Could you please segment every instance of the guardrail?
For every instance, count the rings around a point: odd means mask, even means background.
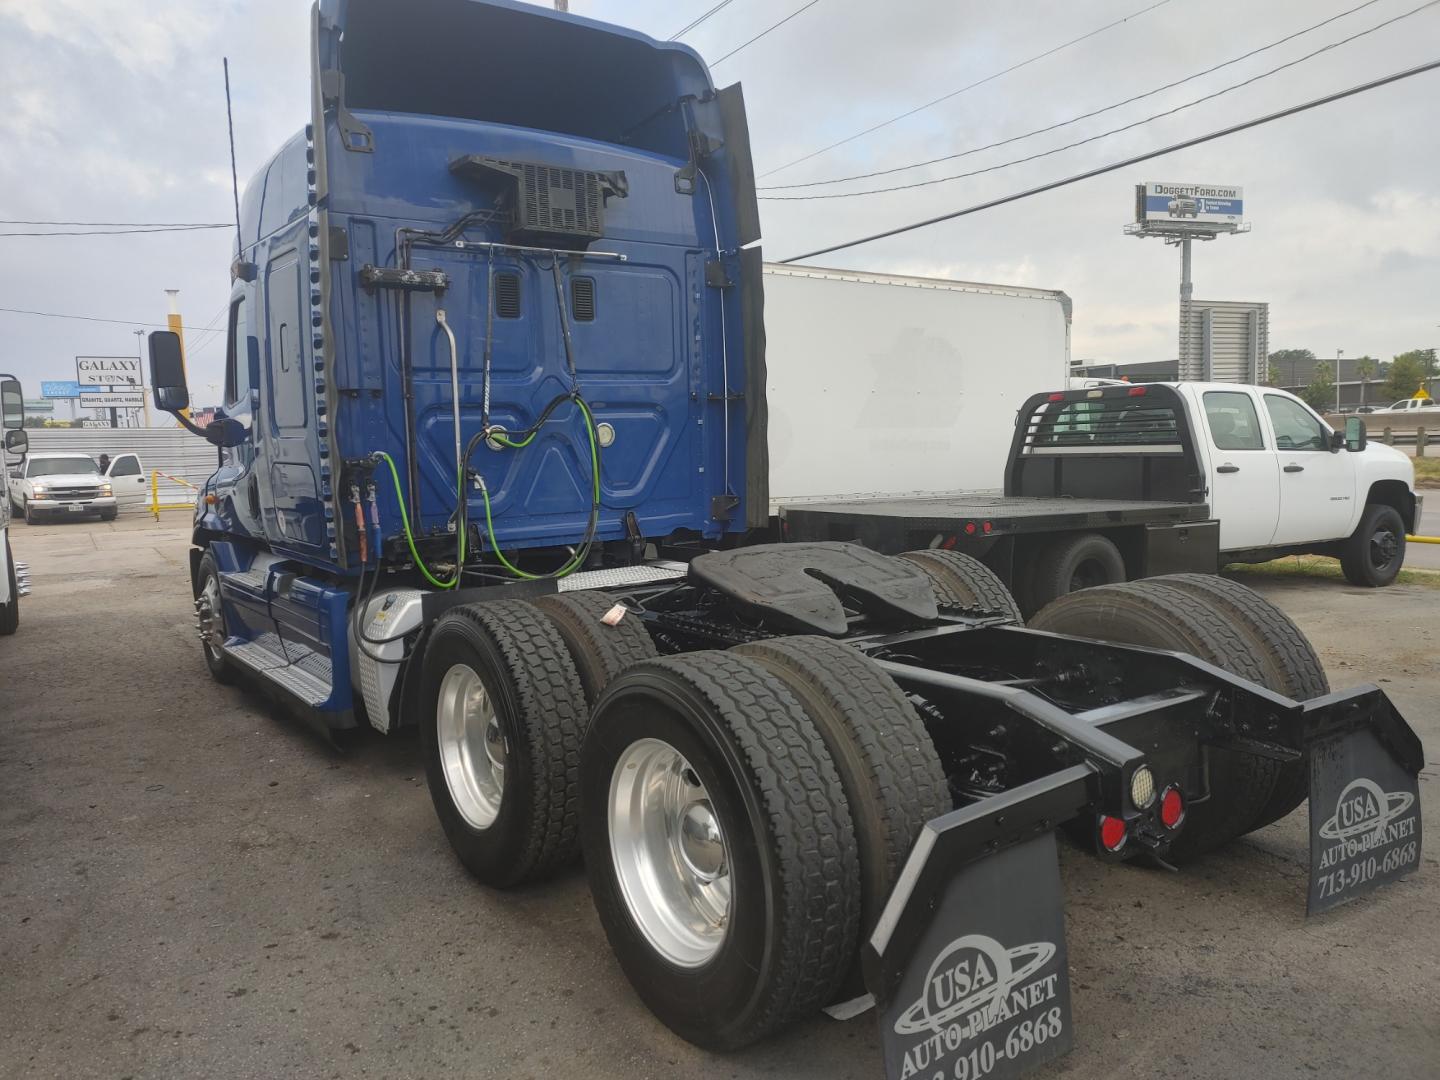
[[[1424,457],[1428,443],[1428,436],[1426,428],[1418,427],[1414,431],[1396,432],[1389,426],[1384,426],[1378,440],[1390,446],[1415,444],[1416,450],[1415,457]]]
[[[194,510],[194,502],[172,503],[159,503],[159,479],[163,476],[168,480],[182,485],[196,491],[198,496],[198,487],[189,480],[156,470],[152,470],[150,510],[158,523],[161,510]]]

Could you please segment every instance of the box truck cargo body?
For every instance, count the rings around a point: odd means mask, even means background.
[[[765,266],[764,277],[771,505],[841,496],[937,492],[1000,487],[1017,409],[1032,392],[1064,386],[1068,363],[1072,304],[1063,291],[775,264]]]

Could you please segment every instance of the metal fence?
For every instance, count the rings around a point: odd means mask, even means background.
[[[97,459],[102,452],[113,458],[122,453],[138,454],[147,479],[155,469],[199,487],[217,468],[217,452],[214,446],[181,429],[86,429],[27,428],[32,453],[81,452]],[[194,503],[195,489],[161,475],[158,496],[161,504]]]

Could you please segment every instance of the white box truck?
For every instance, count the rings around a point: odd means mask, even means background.
[[[773,508],[823,498],[930,493],[1000,488],[1017,410],[1032,393],[1066,385],[1070,351],[1071,301],[1063,291],[776,264],[767,264],[764,276],[771,503]]]

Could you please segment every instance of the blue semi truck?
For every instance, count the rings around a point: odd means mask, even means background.
[[[664,1023],[701,1046],[736,1049],[824,1006],[873,996],[893,1076],[1005,1061],[1010,1073],[1064,1051],[1072,1039],[1054,835],[1060,828],[1105,860],[1183,860],[1311,803],[1318,851],[1335,842],[1332,811],[1357,782],[1390,830],[1365,851],[1377,864],[1352,878],[1333,859],[1315,870],[1310,906],[1319,910],[1413,868],[1418,858],[1418,739],[1377,688],[1330,694],[1316,654],[1284,615],[1241,586],[1189,574],[1105,587],[1060,598],[1025,626],[1003,582],[972,557],[938,548],[888,556],[849,542],[785,543],[769,519],[760,230],[741,88],[717,88],[692,48],[509,0],[321,0],[312,13],[312,120],[261,169],[245,192],[233,265],[224,413],[198,434],[220,447],[220,463],[197,502],[191,563],[198,636],[212,676],[268,687],[328,727],[418,728],[435,811],[459,859],[482,883],[508,888],[584,861],[601,921],[634,988]],[[155,403],[188,423],[179,339],[150,335]]]

